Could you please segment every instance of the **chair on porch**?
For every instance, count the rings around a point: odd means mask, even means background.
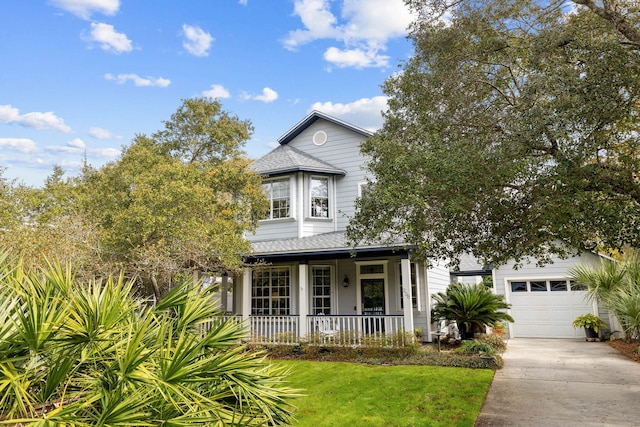
[[[316,328],[319,334],[325,337],[335,337],[339,332],[339,325],[336,324],[336,319],[320,317],[316,318]],[[323,313],[319,313],[318,316],[323,316]]]

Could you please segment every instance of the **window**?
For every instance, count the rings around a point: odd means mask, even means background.
[[[290,271],[289,267],[273,267],[267,268],[254,272],[252,278],[252,315],[290,315]]]
[[[514,292],[527,292],[527,283],[525,282],[512,282],[510,283],[511,287],[511,291]]]
[[[575,282],[576,281],[570,281],[570,287],[571,291],[585,291],[587,290],[587,286],[583,284]]]
[[[290,189],[289,178],[277,180],[267,181],[262,184],[263,190],[270,202],[270,206],[269,211],[265,219],[290,218]]]
[[[311,268],[312,294],[312,313],[316,315],[321,314],[327,315],[331,314],[331,284],[332,280],[331,267],[325,266],[314,266]]]
[[[410,278],[412,297],[412,307],[417,310],[417,281],[416,268],[416,264],[412,262],[410,265],[410,274],[411,278]],[[401,266],[402,265],[398,264],[399,279],[400,291],[400,307],[404,309],[404,300],[402,296],[402,271]]]
[[[566,280],[561,280],[557,281],[550,281],[550,288],[551,292],[558,292],[567,291],[567,284]]]
[[[310,205],[311,209],[311,217],[316,218],[329,218],[329,182],[328,178],[312,177],[310,183],[310,193],[311,201]]]
[[[554,292],[567,292],[570,284],[572,290],[575,290],[573,282],[569,282],[566,280],[533,280],[531,281],[513,281],[509,282],[511,288],[511,292],[545,292],[549,291]]]
[[[360,275],[377,274],[384,274],[385,269],[385,265],[383,264],[364,264],[360,265]]]
[[[546,281],[531,281],[530,284],[530,288],[531,292],[546,292],[547,290]]]

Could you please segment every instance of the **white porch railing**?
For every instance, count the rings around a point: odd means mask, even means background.
[[[378,315],[315,315],[307,316],[308,342],[312,344],[343,346],[355,346],[378,345],[396,347],[404,346],[407,342],[407,338],[404,332],[404,316]]]
[[[307,316],[306,320],[308,333],[306,337],[300,337],[300,317],[296,315],[290,316],[249,316],[249,334],[248,341],[254,344],[283,344],[292,345],[304,341],[310,344],[329,346],[362,346],[373,345],[391,347],[400,347],[407,344],[407,337],[404,332],[404,317],[387,315],[319,315]],[[239,323],[243,322],[240,316],[227,315],[203,325],[205,329],[210,329],[217,321],[233,319]]]
[[[257,344],[278,343],[281,344],[294,344],[300,342],[299,331],[299,316],[250,316],[250,337],[249,342]]]

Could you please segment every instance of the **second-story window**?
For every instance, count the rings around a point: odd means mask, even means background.
[[[290,191],[289,178],[277,180],[267,181],[262,184],[263,190],[270,202],[270,208],[267,217],[264,219],[271,219],[286,218],[290,217]]]
[[[311,209],[311,217],[316,218],[329,218],[329,189],[328,178],[311,177],[310,190],[311,201],[310,205]]]

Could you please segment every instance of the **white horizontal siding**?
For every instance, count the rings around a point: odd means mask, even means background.
[[[346,171],[346,176],[335,176],[335,191],[334,195],[337,230],[344,230],[355,211],[354,201],[358,195],[358,185],[365,181],[364,165],[367,159],[360,153],[360,145],[366,140],[364,136],[332,123],[322,120],[318,120],[306,129],[292,141],[290,145],[332,165],[337,168]],[[320,130],[327,132],[327,142],[321,146],[316,146],[312,140],[314,133]]]

